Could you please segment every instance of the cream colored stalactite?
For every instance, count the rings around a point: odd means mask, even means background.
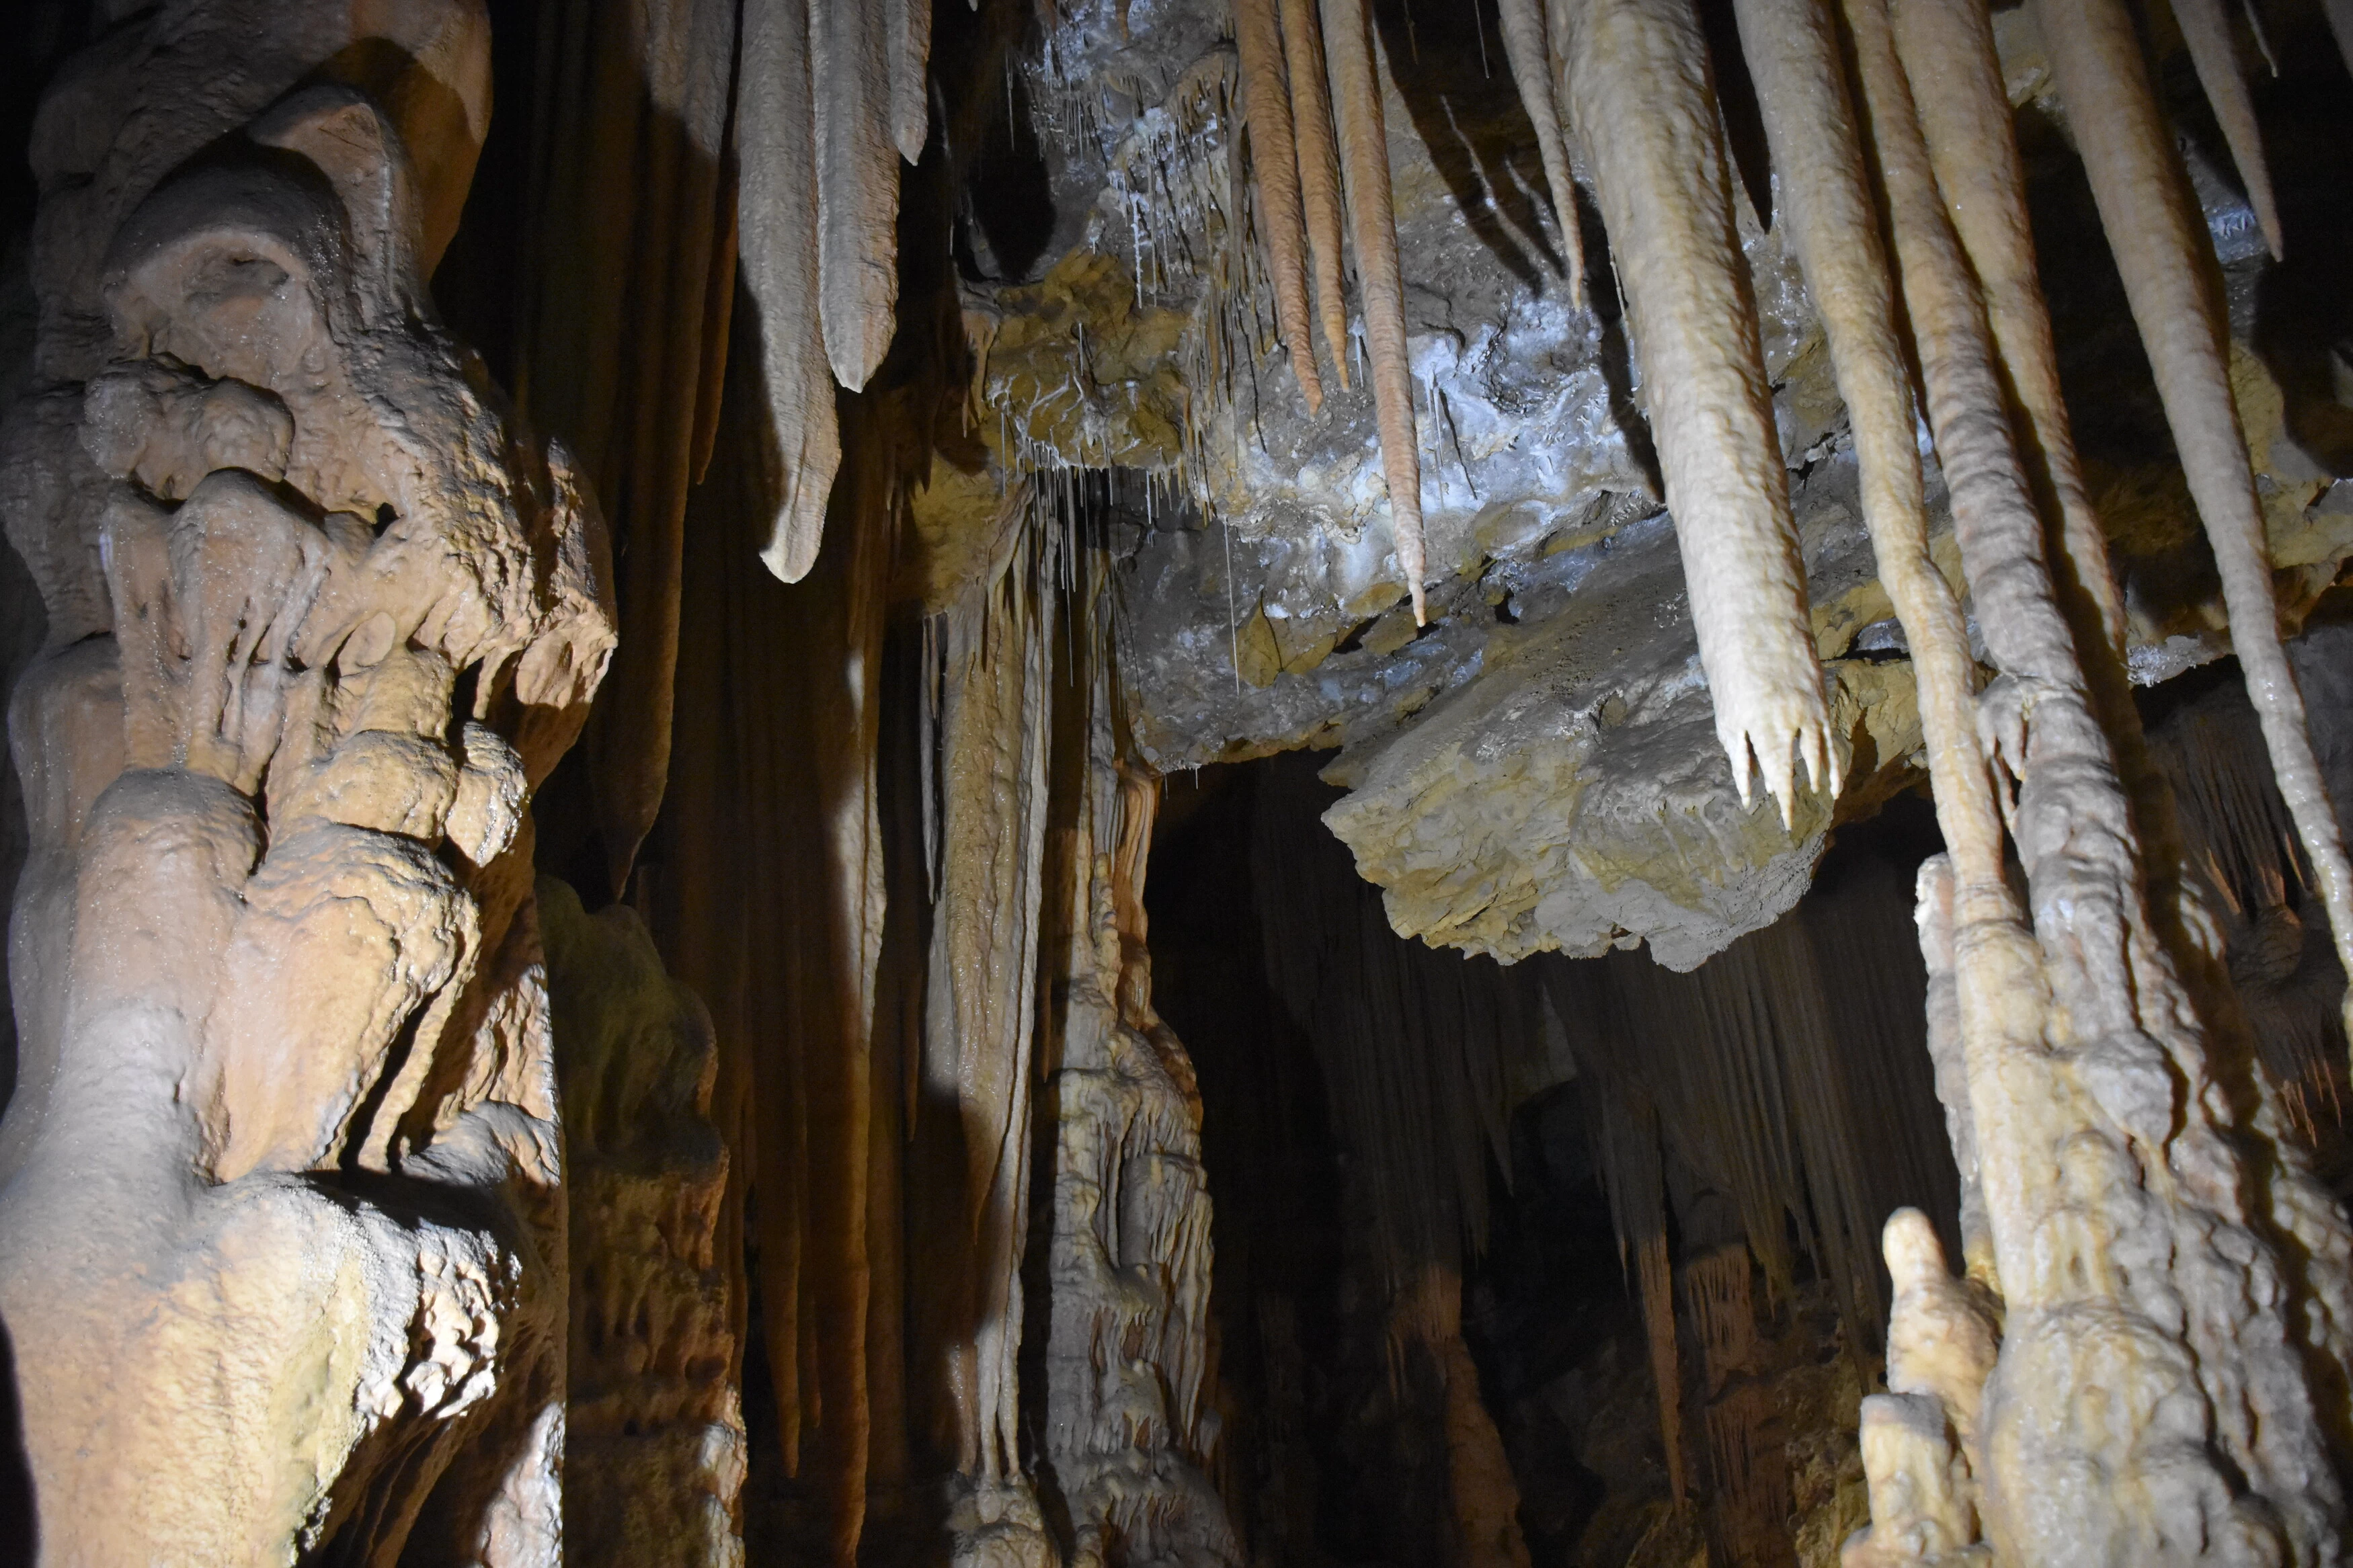
[[[929,105],[927,68],[932,29],[930,0],[888,0],[892,131],[894,144],[906,163],[918,163],[927,139]]]
[[[1822,0],[1736,0],[1743,50],[1757,90],[1790,237],[1830,343],[1839,390],[1849,409],[1862,478],[1862,510],[1880,572],[1912,651],[1939,821],[1958,874],[1972,887],[1998,884],[2002,862],[2001,829],[1976,730],[1973,668],[1960,607],[1931,557],[1910,372],[1897,326],[1894,295],[1831,13]]]
[[[2245,1213],[2246,1170],[2227,1127],[2196,1013],[2145,910],[2134,827],[2051,583],[2040,521],[2009,430],[1989,325],[1934,181],[1882,0],[1847,0],[1846,12],[1965,567],[2000,682],[1988,695],[1984,722],[2019,787],[2013,814],[2035,919],[2033,932],[1990,903],[1955,920],[1953,964],[1978,1165],[2007,1313],[2003,1348],[1984,1389],[1980,1479],[1988,1539],[2016,1562],[2326,1560],[2342,1509],[2305,1356],[2340,1360],[2345,1226],[2301,1196],[2310,1181],[2283,1157],[2268,1218],[2295,1234],[2315,1312],[2291,1317],[2286,1267]],[[2071,1486],[2068,1478],[2097,1473],[2099,1487]]]
[[[2172,11],[2180,27],[2206,97],[2224,136],[2274,259],[2284,258],[2284,235],[2252,97],[2238,58],[2228,15],[2221,0],[2172,0]]]
[[[1318,315],[1337,384],[1344,393],[1350,388],[1344,228],[1339,155],[1335,132],[1317,0],[1280,0],[1280,13],[1292,100],[1292,119],[1298,162],[1303,218],[1317,296]]]
[[[1585,262],[1576,195],[1555,87],[1543,0],[1499,0],[1500,29],[1515,83],[1537,138],[1540,154],[1561,232],[1572,307],[1582,310],[1586,307]]]
[[[2229,383],[2227,331],[2212,279],[2210,246],[2148,80],[2130,17],[2116,0],[2034,0],[2032,10],[2043,33],[2073,130],[2221,576],[2235,647],[2281,789],[2320,885],[2340,963],[2353,975],[2353,873],[2306,732],[2303,700],[2281,640],[2263,518]]]
[[[781,471],[765,478],[778,504],[762,562],[780,580],[796,583],[808,573],[820,546],[828,497],[841,459],[832,375],[828,367],[818,310],[818,202],[816,131],[807,10],[802,0],[746,0],[743,16],[742,64],[737,103],[739,269],[745,289],[758,308],[763,377]]]
[[[1250,163],[1274,289],[1278,323],[1311,416],[1320,409],[1324,391],[1315,361],[1308,292],[1307,244],[1292,110],[1292,94],[1285,67],[1277,0],[1235,0],[1234,15],[1251,152]]]
[[[2122,595],[2106,557],[2105,538],[2085,485],[2062,394],[2053,336],[2039,277],[2012,117],[1984,0],[1894,0],[1890,14],[1936,179],[1953,226],[1977,278],[2007,383],[2025,418],[2047,504],[2055,508],[2067,552],[2116,658],[2122,657],[2126,634]]]
[[[1751,797],[1751,756],[1789,820],[1797,761],[1803,761],[1812,785],[1836,793],[1839,782],[1810,622],[1804,575],[1760,353],[1758,329],[1734,229],[1729,179],[1702,30],[1685,0],[1564,0],[1555,13],[1567,64],[1568,105],[1577,138],[1587,152],[1629,307],[1632,338],[1678,537],[1701,655],[1714,695],[1716,729],[1744,803]]]
[[[1390,502],[1398,562],[1410,597],[1417,625],[1426,623],[1426,559],[1413,382],[1404,320],[1404,295],[1395,225],[1384,114],[1367,0],[1322,0],[1324,39],[1346,182],[1346,205],[1355,251],[1369,370],[1381,441],[1384,473]]]
[[[865,385],[889,348],[894,327],[897,282],[895,247],[900,160],[893,141],[892,32],[902,0],[808,0],[809,65],[815,107],[819,312],[828,360],[839,384],[854,392]]]

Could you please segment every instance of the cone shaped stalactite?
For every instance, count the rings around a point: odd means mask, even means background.
[[[1560,232],[1571,307],[1584,310],[1587,300],[1582,231],[1556,94],[1551,48],[1546,34],[1546,0],[1500,0],[1498,10],[1500,30],[1513,74],[1534,130]]]
[[[1237,0],[1235,22],[1251,147],[1250,158],[1280,331],[1311,415],[1320,410],[1324,391],[1315,361],[1310,310],[1305,222],[1301,198],[1298,150],[1293,126],[1292,94],[1284,61],[1278,0]]]
[[[1375,57],[1368,0],[1323,0],[1324,37],[1346,184],[1346,202],[1363,314],[1367,370],[1375,399],[1398,562],[1419,625],[1427,621],[1424,585],[1426,568],[1413,373],[1408,348],[1381,84]]]
[[[1789,821],[1799,763],[1813,787],[1834,795],[1840,784],[1809,622],[1805,582],[1758,346],[1755,311],[1735,237],[1729,182],[1705,45],[1695,14],[1681,0],[1565,0],[1556,7],[1572,124],[1588,156],[1627,303],[1632,349],[1644,368],[1644,395],[1675,521],[1702,657],[1714,697],[1717,734],[1745,803],[1754,763]]]
[[[1343,205],[1339,151],[1335,138],[1318,0],[1279,0],[1304,222],[1324,343],[1337,384],[1344,393],[1350,387],[1350,347],[1347,322]]]
[[[736,110],[739,174],[740,276],[756,311],[763,386],[775,442],[765,485],[777,499],[776,518],[759,558],[778,580],[792,584],[806,576],[818,556],[840,449],[833,382],[825,354],[818,305],[820,230],[815,106],[807,7],[791,0],[748,0],[744,12],[743,63]]]
[[[818,304],[826,353],[837,382],[852,392],[863,388],[881,363],[893,336],[898,276],[895,263],[900,159],[893,140],[893,36],[904,30],[893,25],[905,0],[829,0],[808,6],[809,65],[814,99],[818,210]]]
[[[2172,10],[2188,47],[2207,100],[2220,124],[2269,250],[2275,260],[2284,258],[2284,234],[2251,93],[2233,44],[2229,15],[2221,0],[2173,0]]]

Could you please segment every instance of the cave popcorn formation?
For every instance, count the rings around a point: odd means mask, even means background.
[[[0,445],[16,793],[0,1226],[0,1551],[50,1563],[950,1561],[971,1567],[1302,1562],[2335,1563],[2343,1555],[2353,1238],[2342,1207],[2353,693],[2337,580],[2353,552],[2353,323],[2301,268],[2344,264],[2344,169],[2311,153],[2353,114],[2344,6],[2245,17],[2276,79],[2252,79],[2234,7],[2184,0],[2151,29],[2115,0],[1516,0],[1443,16],[1383,1],[455,0],[376,9],[185,0],[141,12],[43,0],[31,161]],[[1573,1191],[1609,1238],[1564,1277],[1552,1268]]]

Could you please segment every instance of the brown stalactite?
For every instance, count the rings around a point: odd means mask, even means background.
[[[2251,94],[2237,55],[2228,15],[2221,0],[2172,0],[2172,11],[2180,27],[2206,97],[2224,136],[2273,258],[2284,259],[2284,235]]]
[[[2340,962],[2353,976],[2353,872],[2306,734],[2303,700],[2282,644],[2263,519],[2230,386],[2228,338],[2214,282],[2209,243],[2151,90],[2130,19],[2113,0],[2039,0],[2033,10],[2051,48],[2053,68],[2181,459],[2221,578],[2233,640],[2280,785],[2320,885]]]
[[[1311,416],[1320,409],[1324,392],[1315,362],[1308,291],[1306,240],[1296,144],[1276,0],[1235,0],[1235,22],[1251,149],[1250,163],[1274,289],[1278,324]]]
[[[1350,385],[1343,206],[1339,154],[1335,131],[1317,0],[1279,0],[1305,227],[1324,341],[1337,384],[1344,393]]]
[[[1500,30],[1513,74],[1534,129],[1561,235],[1572,309],[1586,308],[1585,258],[1574,182],[1567,157],[1545,19],[1545,0],[1498,0]]]
[[[827,355],[839,384],[853,392],[864,388],[890,346],[894,329],[898,280],[896,252],[900,158],[893,142],[893,37],[904,0],[808,0],[809,67],[815,103],[819,313]]]
[[[1346,179],[1346,204],[1356,263],[1369,373],[1377,409],[1398,561],[1419,625],[1426,623],[1424,580],[1426,570],[1413,376],[1408,349],[1381,87],[1373,45],[1368,0],[1323,0],[1324,34]]]
[[[721,158],[735,45],[735,5],[714,0],[674,0],[640,19],[600,0],[575,0],[550,15],[541,72],[544,91],[532,205],[537,221],[518,349],[518,402],[533,420],[572,444],[626,547],[617,557],[623,646],[586,741],[598,817],[613,885],[621,886],[659,810],[668,768],[674,699],[682,518],[697,468],[697,436],[712,419],[724,342],[710,336],[734,286]]]
[[[776,512],[759,556],[771,573],[786,584],[804,578],[818,557],[840,447],[833,379],[828,365],[819,311],[819,207],[815,100],[807,10],[801,0],[746,0],[736,119],[742,279],[756,308],[764,398],[773,438],[759,453]]]
[[[1717,733],[1744,803],[1750,797],[1751,757],[1789,821],[1796,765],[1802,761],[1812,786],[1835,795],[1839,781],[1808,616],[1805,583],[1760,354],[1757,321],[1734,232],[1729,181],[1703,34],[1684,0],[1563,0],[1558,7],[1571,121],[1588,156],[1629,307],[1631,345],[1643,368],[1645,394],[1715,709]]]

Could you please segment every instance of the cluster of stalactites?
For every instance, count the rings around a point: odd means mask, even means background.
[[[2001,1348],[1991,1351],[1993,1310],[1945,1274],[1941,1249],[1915,1215],[1890,1228],[1892,1394],[1866,1402],[1864,1444],[1875,1525],[1848,1546],[1850,1564],[1925,1561],[1985,1538],[2011,1561],[2322,1559],[2343,1519],[2330,1433],[2310,1367],[2345,1363],[2337,1304],[2353,1289],[2353,1235],[2281,1138],[2274,1094],[2258,1076],[2243,1107],[2215,1086],[2241,1075],[2227,983],[2183,936],[2170,795],[2154,773],[2123,677],[2120,602],[2059,405],[2050,325],[2036,281],[2014,133],[1984,5],[1961,0],[1742,0],[1736,9],[1780,183],[1791,243],[1820,309],[1855,434],[1868,527],[1911,647],[1947,855],[1923,873],[1921,927],[1930,966],[1939,1083],[1962,1163],[1971,1281],[2000,1292]],[[2215,556],[2237,647],[2284,797],[2343,942],[2348,876],[2281,646],[2246,449],[2231,400],[2211,256],[2126,13],[2115,0],[2037,0],[2033,8]],[[1981,698],[1951,589],[1926,563],[1912,363],[1947,489],[1967,584],[1997,679]],[[1562,8],[1654,40],[1672,35],[1659,0],[1586,0]],[[2213,1458],[2151,1463],[2179,1410],[2193,1411]],[[2012,830],[2027,888],[2022,907],[2004,874],[2004,826]],[[2273,1175],[2251,1206],[2247,1149],[2260,1144]],[[2107,1480],[2092,1493],[2050,1489],[2090,1467]],[[2297,1319],[2280,1305],[2300,1291],[2327,1306]],[[1612,216],[1610,160],[1596,151],[1605,211]],[[1571,29],[1572,104],[1587,58]],[[1635,280],[1637,350],[1651,348]]]
[[[1419,625],[1426,616],[1419,447],[1382,98],[1368,0],[1323,0],[1319,12],[1315,0],[1237,0],[1234,9],[1260,228],[1267,246],[1280,331],[1311,415],[1320,409],[1324,387],[1310,322],[1310,273],[1325,349],[1341,388],[1348,385],[1348,342],[1342,221],[1354,249],[1369,377],[1375,400],[1399,569]]]

